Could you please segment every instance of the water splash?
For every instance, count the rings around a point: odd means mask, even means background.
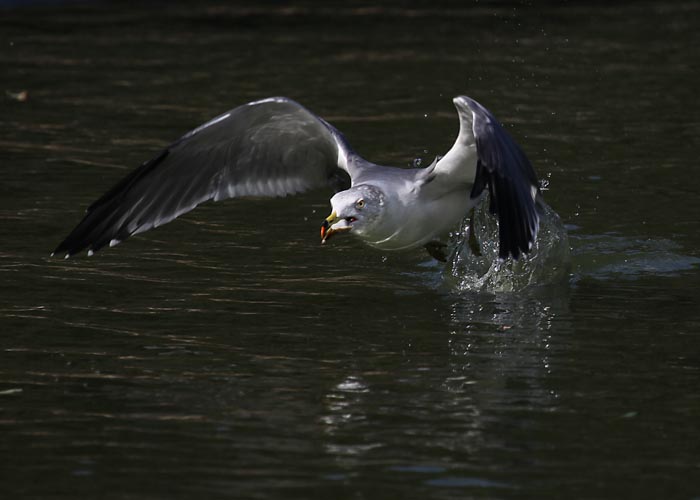
[[[470,222],[469,218],[465,219],[460,230],[453,239],[454,249],[444,272],[445,282],[452,288],[462,291],[478,291],[511,292],[521,290],[529,286],[544,285],[563,282],[568,279],[571,265],[570,247],[566,230],[558,215],[548,205],[543,204],[538,236],[530,253],[521,257],[516,261],[510,258],[502,262],[498,257],[498,220],[488,212],[488,200],[484,200],[475,208],[473,222],[475,235],[480,247],[481,255],[475,255],[471,248],[467,237]]]
[[[468,235],[470,221],[467,217],[451,239],[452,252],[443,273],[444,283],[448,288],[459,292],[467,291],[515,292],[531,287],[569,282],[573,284],[584,278],[603,280],[634,280],[651,275],[669,277],[700,268],[700,258],[683,254],[681,244],[662,238],[637,238],[608,233],[595,235],[577,234],[577,227],[572,227],[571,241],[564,225],[555,211],[545,204],[543,208],[538,236],[530,253],[515,261],[511,258],[501,261],[498,257],[498,219],[488,212],[488,200],[484,200],[475,209],[473,221],[475,235],[482,255],[475,255],[469,244]]]

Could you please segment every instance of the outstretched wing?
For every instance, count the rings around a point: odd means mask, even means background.
[[[248,196],[283,196],[329,185],[338,188],[347,188],[350,182],[347,158],[351,150],[344,138],[336,129],[291,99],[277,97],[245,104],[217,117],[188,133],[128,175],[88,208],[85,216],[53,253],[69,256],[87,248],[89,255],[108,244],[112,246],[133,235],[166,223],[206,201]]]
[[[471,199],[477,199],[487,187],[490,197],[490,211],[499,217],[499,257],[505,259],[511,254],[516,260],[521,253],[527,253],[534,243],[539,227],[539,216],[537,199],[540,194],[539,185],[535,171],[521,148],[503,128],[491,112],[474,100],[466,96],[459,96],[453,100],[460,117],[460,133],[454,146],[436,166],[457,175],[458,168],[462,177],[466,176],[472,184]]]

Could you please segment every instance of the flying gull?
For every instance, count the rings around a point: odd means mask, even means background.
[[[53,252],[68,257],[86,249],[90,255],[107,245],[114,246],[129,237],[167,223],[205,201],[241,197],[264,197],[285,196],[323,187],[332,187],[336,193],[330,200],[332,210],[321,226],[321,240],[324,244],[330,236],[343,232],[353,234],[371,246],[385,251],[404,250],[425,246],[434,257],[444,259],[444,237],[461,222],[488,191],[490,212],[499,218],[499,258],[516,258],[531,249],[539,228],[540,189],[534,169],[521,149],[487,109],[469,97],[460,96],[453,99],[460,121],[459,134],[452,148],[426,168],[397,168],[373,164],[357,154],[337,129],[293,100],[282,97],[268,98],[239,106],[190,131],[125,177],[89,207],[84,218]]]

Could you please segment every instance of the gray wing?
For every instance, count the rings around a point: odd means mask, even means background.
[[[505,259],[511,254],[516,260],[521,253],[527,253],[534,242],[539,228],[539,185],[535,171],[523,151],[499,123],[492,113],[476,101],[466,96],[460,96],[453,99],[460,116],[460,133],[455,145],[443,158],[447,161],[442,170],[449,169],[456,173],[458,165],[463,174],[471,177],[472,182],[471,199],[477,199],[487,187],[490,197],[490,211],[498,216],[499,224],[499,257]]]
[[[345,189],[351,184],[347,158],[351,149],[341,134],[329,124],[290,99],[278,97],[245,104],[219,116],[186,134],[155,157],[141,165],[90,206],[84,218],[56,249],[53,253],[69,256],[85,249],[91,254],[108,244],[112,246],[133,235],[166,223],[206,201],[248,196],[283,196],[326,186]]]

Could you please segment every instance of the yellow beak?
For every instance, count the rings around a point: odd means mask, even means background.
[[[329,237],[336,233],[350,230],[352,226],[346,225],[339,225],[340,222],[344,222],[346,219],[339,219],[335,211],[333,211],[324,221],[321,226],[320,232],[321,236],[321,243],[324,244]],[[340,227],[333,227],[338,225]]]

